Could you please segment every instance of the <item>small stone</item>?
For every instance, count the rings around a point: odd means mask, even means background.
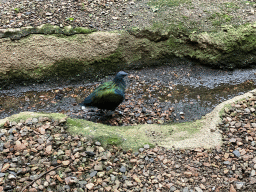
[[[255,176],[255,171],[254,168],[251,172],[251,177]]]
[[[186,171],[185,170],[184,175],[187,177],[191,177],[192,176],[192,172]]]
[[[51,16],[53,14],[49,12],[46,12],[45,15],[47,16]]]
[[[94,170],[99,171],[103,170],[103,168],[102,163],[99,163],[94,166]]]
[[[237,145],[241,146],[239,145],[243,145],[243,143],[239,141],[238,140]]]
[[[67,177],[66,176],[65,181],[67,185],[71,185],[77,183],[78,181],[79,180],[75,177]]]
[[[189,188],[188,187],[184,187],[186,188],[183,188],[182,192],[189,192]]]
[[[235,125],[236,129],[237,128],[241,127],[241,122],[237,122]]]
[[[1,170],[1,172],[4,172],[9,169],[10,165],[11,164],[8,163],[4,164]]]
[[[235,184],[237,189],[240,189],[244,186],[245,182],[236,182],[236,184]]]
[[[226,159],[229,157],[229,153],[225,153],[224,156],[225,160]]]
[[[9,174],[8,177],[9,181],[10,180],[16,179],[16,176],[12,174]]]
[[[5,176],[5,173],[0,173],[0,178]]]
[[[230,171],[228,169],[224,169],[224,174],[226,174]]]
[[[228,165],[232,164],[231,163],[230,161],[224,161],[223,164]]]
[[[195,190],[198,192],[203,192],[203,190],[201,188],[197,187],[195,187]]]
[[[64,161],[62,161],[62,163],[65,167],[66,166],[70,164],[70,161],[68,160]]]
[[[91,157],[95,156],[95,153],[92,151],[85,151],[86,154]]]
[[[10,123],[8,119],[4,124],[5,129],[6,128],[10,127]]]
[[[256,182],[256,178],[254,177],[250,177],[250,184],[255,184]]]
[[[94,171],[90,173],[90,177],[94,177],[97,173],[97,171]]]
[[[98,147],[98,151],[101,153],[105,151],[106,150],[102,147]]]
[[[45,150],[45,151],[47,154],[51,154],[52,152],[52,145],[48,145]]]
[[[86,185],[86,188],[90,190],[93,189],[94,185],[93,183],[90,183]]]
[[[133,179],[138,183],[141,183],[141,181],[137,175],[133,175]]]
[[[229,192],[236,192],[236,191],[233,185],[231,183]]]
[[[84,188],[87,183],[87,181],[81,180],[77,182],[79,183],[77,184],[79,184],[81,188]]]
[[[101,143],[97,141],[96,140],[95,145],[100,146],[101,144]]]
[[[148,120],[147,123],[148,124],[152,124],[154,122],[152,120]]]
[[[146,149],[149,149],[150,148],[149,144],[148,144],[144,145],[145,150]]]
[[[38,119],[37,118],[33,118],[32,121],[33,125],[34,124],[38,123]]]
[[[59,120],[59,124],[64,124],[67,120],[67,118],[65,117]]]
[[[14,150],[19,151],[26,149],[26,147],[24,143],[21,143],[19,140],[14,143],[17,145],[14,146]]]
[[[43,185],[45,186],[43,187],[48,187],[49,186],[49,182],[45,181]]]
[[[176,187],[175,186],[171,186],[170,189],[171,192],[172,192],[176,191]]]
[[[256,111],[255,110],[254,108],[250,108],[250,110],[252,113]]]
[[[103,177],[105,174],[105,172],[98,172],[97,175],[99,177]]]
[[[236,157],[240,157],[240,152],[238,150],[234,150],[233,153]]]
[[[126,171],[126,167],[125,166],[121,166],[120,170],[119,168],[120,172],[125,173]]]
[[[35,188],[31,188],[30,187],[29,192],[36,192],[39,191]]]
[[[132,187],[133,185],[132,181],[125,180],[125,184],[129,187]]]

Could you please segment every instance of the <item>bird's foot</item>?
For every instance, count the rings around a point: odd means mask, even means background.
[[[124,113],[121,111],[117,111],[117,113],[122,116],[123,116]]]
[[[107,111],[106,116],[112,116],[115,112],[116,111]]]

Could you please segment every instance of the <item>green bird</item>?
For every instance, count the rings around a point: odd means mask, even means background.
[[[113,81],[106,82],[97,87],[89,96],[85,98],[85,100],[81,103],[78,104],[82,106],[87,106],[96,107],[100,109],[105,109],[114,111],[118,106],[121,102],[122,103],[125,97],[125,91],[126,85],[124,79],[124,77],[128,74],[123,71],[119,71],[116,75]]]

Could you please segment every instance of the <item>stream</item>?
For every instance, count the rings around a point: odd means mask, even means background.
[[[245,93],[255,88],[256,76],[256,69],[239,69],[232,71],[225,71],[217,69],[213,69],[193,63],[189,61],[182,61],[177,64],[165,62],[165,66],[146,69],[126,71],[129,75],[125,78],[127,85],[125,101],[119,105],[114,114],[109,115],[96,108],[86,108],[84,111],[78,104],[87,96],[99,85],[103,82],[112,80],[114,76],[108,76],[96,82],[84,82],[79,81],[71,84],[57,82],[51,83],[23,85],[18,85],[8,89],[0,89],[0,119],[4,118],[23,111],[46,112],[56,112],[66,114],[73,118],[80,118],[100,123],[111,125],[134,125],[147,123],[149,124],[156,123],[161,124],[173,122],[179,122],[192,121],[200,118],[213,110],[215,106],[224,101]]]

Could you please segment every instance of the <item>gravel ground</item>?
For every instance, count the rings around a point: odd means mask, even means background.
[[[130,0],[68,0],[61,1],[53,0],[0,0],[0,29],[15,28],[30,26],[36,27],[48,23],[62,27],[69,25],[75,27],[79,26],[98,29],[96,30],[113,30],[128,29],[134,27],[138,27],[142,28],[151,25],[154,21],[158,22],[157,26],[162,25],[166,27],[173,24],[180,26],[180,22],[192,29],[204,31],[215,31],[223,25],[239,25],[247,23],[252,23],[256,21],[255,13],[256,9],[256,1],[226,0],[228,1],[208,0],[202,1],[198,0],[188,1],[184,0],[179,2],[174,0],[170,1],[160,0],[161,1],[151,0],[140,0],[136,1]]]
[[[0,1],[0,28],[6,29],[7,28],[17,28],[29,26],[33,26],[34,27],[49,23],[53,25],[64,26],[70,25],[75,26],[79,26],[91,28],[95,28],[98,30],[114,30],[130,28],[136,26],[148,26],[155,14],[143,1],[121,0],[90,0],[86,1],[74,0],[57,1],[49,0],[38,0],[34,1],[16,0],[10,1]]]
[[[256,149],[255,145],[256,137],[255,133],[256,129],[255,107],[256,97],[251,97],[233,104],[230,109],[226,108],[223,120],[218,126],[223,136],[223,145],[209,150],[201,148],[181,150],[172,148],[168,149],[157,146],[151,148],[147,144],[137,152],[126,151],[114,146],[102,147],[100,142],[91,140],[79,135],[72,136],[67,132],[66,119],[56,120],[47,117],[31,118],[17,122],[11,122],[7,121],[1,129],[0,138],[1,155],[0,160],[0,191],[12,191],[16,189],[22,191],[141,191],[172,191],[179,192],[226,191],[254,191],[256,186]]]

